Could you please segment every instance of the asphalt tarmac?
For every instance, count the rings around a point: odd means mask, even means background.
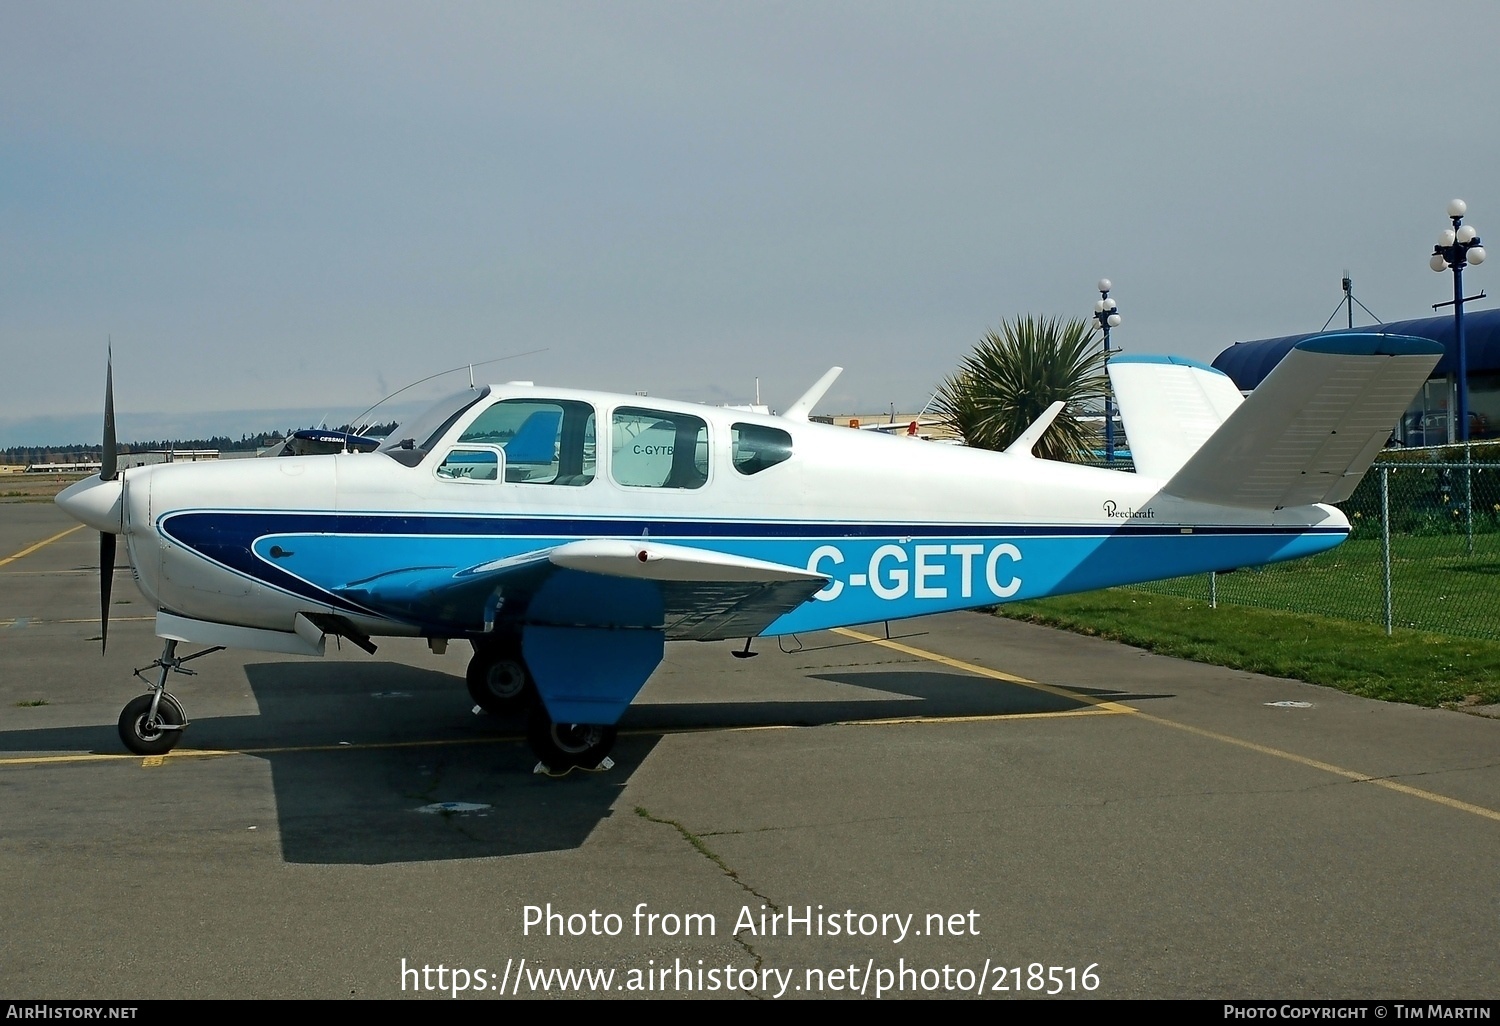
[[[170,684],[192,722],[180,747],[164,758],[129,757],[115,733],[120,708],[145,688],[130,673],[159,655],[150,610],[123,567],[116,573],[107,655],[99,654],[97,539],[48,503],[0,504],[0,998],[388,998],[482,1001],[547,996],[878,997],[1443,998],[1500,998],[1497,852],[1500,830],[1500,720],[1377,703],[1307,685],[1153,656],[1137,650],[968,612],[880,626],[758,642],[756,659],[731,659],[731,644],[674,644],[626,719],[611,771],[538,777],[519,722],[474,714],[462,681],[467,646],[434,657],[421,643],[385,640],[374,657],[347,646],[318,661],[227,650],[199,660]]]

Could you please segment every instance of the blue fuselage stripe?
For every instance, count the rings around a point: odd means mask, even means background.
[[[159,528],[173,541],[230,570],[265,585],[349,612],[372,613],[336,593],[351,582],[416,567],[464,568],[585,538],[638,538],[703,548],[817,571],[832,578],[824,593],[775,622],[766,633],[782,633],[871,620],[887,619],[1293,558],[1330,548],[1347,536],[1343,527],[1205,526],[1126,521],[1105,525],[968,524],[513,517],[416,514],[190,510],[163,515]]]

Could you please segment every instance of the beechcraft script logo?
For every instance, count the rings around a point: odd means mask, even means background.
[[[1106,500],[1103,504],[1103,509],[1106,516],[1110,518],[1125,519],[1154,519],[1155,515],[1154,509],[1147,507],[1138,510],[1129,508],[1122,508],[1113,500]]]

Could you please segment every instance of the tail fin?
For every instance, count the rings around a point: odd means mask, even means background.
[[[1372,334],[1337,334],[1313,338],[1296,345],[1245,401],[1237,406],[1168,480],[1163,491],[1185,499],[1263,510],[1348,499],[1445,349],[1437,342],[1404,336]]]
[[[1242,403],[1241,394],[1228,376],[1209,366],[1178,356],[1119,356],[1110,361],[1108,371],[1130,448],[1131,458],[1139,474],[1169,479],[1192,457]]]

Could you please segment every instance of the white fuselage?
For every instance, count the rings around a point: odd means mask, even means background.
[[[912,440],[753,413],[629,396],[523,386],[498,386],[419,449],[407,450],[408,466],[387,451],[135,468],[123,472],[117,507],[106,492],[58,500],[85,521],[104,528],[117,518],[140,589],[159,609],[193,619],[289,632],[297,612],[339,612],[370,635],[433,634],[435,627],[396,619],[340,597],[339,588],[356,581],[420,567],[466,567],[580,539],[642,537],[813,570],[830,578],[822,591],[769,626],[767,635],[894,618],[1292,558],[1336,545],[1349,531],[1341,512],[1322,504],[1268,513],[1185,501],[1161,492],[1162,481],[1141,475]],[[592,415],[583,459],[566,482],[548,448],[525,472],[504,445],[462,439],[489,407],[505,402],[569,404]],[[683,483],[655,480],[652,460],[669,460],[691,427],[695,476]],[[790,450],[771,466],[753,468],[746,437],[780,439],[785,434]]]

